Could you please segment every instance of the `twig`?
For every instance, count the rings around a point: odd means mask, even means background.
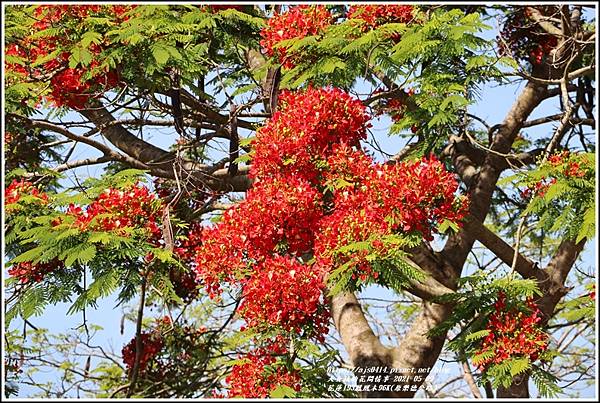
[[[113,398],[120,392],[130,387],[131,383],[129,383],[120,386],[112,392],[109,398]]]
[[[517,72],[511,75],[513,75],[521,77],[538,84],[560,84],[564,79],[543,79],[529,75],[523,72]],[[595,67],[597,67],[593,64],[588,66],[578,69],[566,75],[567,80],[570,81],[576,78],[595,72]]]
[[[511,266],[511,270],[509,275],[509,279],[513,279],[513,274],[516,269],[518,259],[520,255],[519,250],[523,230],[527,216],[528,215],[524,215],[520,220],[516,235],[516,240],[515,242],[513,260]]]
[[[472,393],[475,398],[480,399],[483,397],[479,389],[476,384],[470,367],[467,361],[462,361],[463,376]]]
[[[138,309],[138,313],[136,325],[136,350],[135,359],[133,367],[130,385],[127,395],[127,398],[130,398],[134,391],[138,379],[140,363],[142,355],[143,344],[141,335],[142,329],[143,314],[145,302],[146,284],[146,278],[145,273],[142,277],[140,296],[140,304]]]

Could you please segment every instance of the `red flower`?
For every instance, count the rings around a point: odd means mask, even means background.
[[[162,235],[162,231],[157,222],[157,216],[162,206],[156,195],[151,193],[147,187],[140,185],[134,185],[122,190],[109,188],[84,209],[71,204],[67,210],[67,214],[76,217],[76,224],[81,230],[110,231],[123,232],[124,227],[144,229],[148,237],[148,241],[157,244]]]
[[[386,23],[410,23],[413,19],[413,13],[414,7],[411,5],[389,5],[356,5],[350,6],[347,15],[347,19],[355,19],[362,20],[364,24],[363,29],[364,31],[375,28]]]
[[[498,39],[498,43],[501,54],[509,54],[519,59],[530,63],[534,65],[538,65],[542,63],[549,57],[551,52],[558,44],[558,38],[540,29],[533,21],[529,7],[524,7],[516,10],[507,16],[502,30]],[[547,17],[555,14],[558,10],[556,6],[535,6],[538,12]]]
[[[229,384],[228,395],[223,397],[265,398],[269,397],[271,392],[279,386],[284,385],[290,387],[296,391],[300,391],[300,375],[295,371],[289,371],[284,365],[274,365],[276,362],[276,358],[264,349],[259,348],[241,357],[245,362],[234,366],[230,375],[226,378],[226,382]],[[266,370],[267,366],[271,368],[269,371]]]
[[[357,145],[361,139],[366,139],[367,123],[369,119],[361,102],[341,90],[333,88],[316,89],[311,87],[304,91],[293,92],[285,91],[280,95],[280,104],[279,109],[263,128],[259,129],[253,144],[254,152],[252,170],[253,177],[294,176],[305,179],[314,184],[318,180],[319,168],[315,163],[326,158],[330,153],[334,145],[342,143]]]
[[[311,328],[311,334],[320,336],[327,332],[328,311],[322,299],[324,286],[323,279],[323,274],[310,265],[302,264],[295,259],[276,256],[266,260],[254,268],[254,272],[244,284],[243,291],[243,302],[238,310],[250,328],[268,325],[280,327],[286,331],[293,331],[299,334],[302,329]]]
[[[48,205],[48,194],[41,192],[32,183],[23,179],[18,181],[14,178],[10,185],[5,189],[4,196],[4,202],[7,214],[9,214],[20,207],[14,206],[8,206],[10,205],[18,203],[23,195],[33,196],[35,205]]]
[[[67,67],[71,53],[64,51],[47,61],[48,57],[59,47],[69,49],[75,45],[71,28],[66,28],[72,24],[81,24],[83,20],[89,16],[103,12],[116,19],[118,24],[128,17],[122,15],[136,6],[72,5],[44,5],[36,8],[33,14],[38,21],[32,24],[32,28],[37,31],[60,26],[65,31],[59,36],[48,36],[32,39],[28,37],[23,38],[19,45],[11,44],[6,53],[23,59],[23,63],[11,63],[6,65],[7,69],[22,75],[26,75],[46,81],[49,76],[50,91],[46,98],[57,106],[66,106],[79,110],[85,108],[91,99],[95,99],[105,92],[120,85],[120,78],[117,69],[99,72],[95,71],[100,63],[95,56],[90,65],[86,66],[79,66],[75,69]],[[88,48],[96,57],[105,49],[103,45],[93,44]],[[90,77],[90,70],[95,73]],[[40,64],[41,59],[46,60]]]
[[[505,293],[499,292],[497,301],[494,305],[496,311],[489,316],[487,327],[489,333],[484,339],[480,349],[475,354],[475,358],[490,351],[494,351],[494,355],[479,362],[478,367],[482,372],[488,369],[490,365],[498,364],[510,358],[527,357],[532,361],[538,360],[540,354],[548,348],[548,335],[540,328],[541,312],[533,300],[529,297],[526,302],[530,312],[519,311],[513,308],[507,310]]]
[[[291,69],[298,63],[298,55],[293,53],[288,52],[289,47],[276,47],[282,40],[297,39],[301,39],[308,36],[316,35],[322,32],[331,24],[332,16],[330,12],[322,5],[313,6],[305,5],[291,6],[285,13],[275,15],[267,21],[267,26],[261,32],[262,39],[260,43],[266,54],[270,57],[276,56],[284,68]]]
[[[139,363],[139,370],[142,375],[145,372],[149,363],[155,356],[159,354],[163,347],[164,343],[161,335],[157,332],[151,332],[149,333],[141,333],[142,347],[142,351]],[[134,336],[128,344],[123,347],[122,352],[122,358],[129,371],[132,370],[135,362],[136,352],[136,338]]]
[[[228,283],[242,288],[243,301],[238,311],[247,324],[243,327],[287,333],[292,332],[321,341],[326,333],[328,316],[323,294],[323,278],[338,265],[350,262],[351,277],[363,282],[380,277],[366,259],[367,251],[339,254],[340,248],[354,242],[400,233],[418,233],[431,240],[437,224],[445,220],[460,221],[468,208],[467,201],[456,196],[458,185],[453,175],[446,171],[442,163],[433,157],[394,165],[377,164],[360,149],[360,140],[365,138],[368,118],[363,105],[341,90],[329,88],[315,89],[310,87],[303,91],[283,92],[280,98],[280,108],[258,132],[253,144],[253,160],[251,174],[255,184],[244,200],[226,211],[217,225],[198,230],[194,237],[202,240],[195,247],[195,269],[210,298],[217,298],[224,284]],[[385,255],[385,245],[374,242],[373,247]],[[309,255],[314,255],[316,263],[304,263]]]
[[[12,277],[16,277],[21,283],[25,284],[31,282],[41,282],[46,275],[65,266],[58,259],[54,259],[49,262],[33,264],[29,262],[16,263],[8,270],[8,274]]]

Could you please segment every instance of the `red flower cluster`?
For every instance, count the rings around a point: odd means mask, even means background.
[[[12,142],[15,137],[14,134],[9,131],[5,131],[4,134],[4,142],[5,146],[9,147],[11,142]]]
[[[37,20],[32,26],[37,30],[44,30],[59,22],[64,18],[71,18],[82,19],[86,18],[91,14],[95,14],[101,11],[102,6],[98,5],[42,5],[35,8],[33,15]]]
[[[228,396],[218,396],[221,397],[267,398],[273,390],[282,385],[288,386],[296,391],[300,391],[300,377],[298,373],[294,371],[289,371],[284,365],[272,365],[276,363],[276,358],[264,349],[260,348],[248,353],[241,358],[246,362],[234,366],[226,381],[229,385]],[[266,370],[268,366],[271,370]]]
[[[21,59],[26,59],[27,53],[23,47],[17,44],[13,43],[6,44],[5,53],[6,56]],[[22,65],[18,63],[12,63],[7,60],[5,63],[5,71],[11,71],[17,74],[22,75],[27,75],[27,69]]]
[[[533,64],[541,64],[544,60],[557,45],[558,41],[556,37],[551,36],[545,40],[541,41],[530,51],[530,59]]]
[[[319,89],[310,88],[297,92],[284,92],[280,98],[281,106],[268,123],[258,131],[253,146],[252,175],[256,185],[248,192],[245,200],[225,212],[217,226],[203,230],[202,244],[196,256],[196,269],[211,298],[219,295],[223,282],[240,285],[244,299],[238,311],[249,328],[278,330],[280,334],[295,333],[321,341],[327,330],[328,311],[323,296],[323,278],[342,261],[332,258],[337,249],[352,242],[367,239],[371,236],[417,231],[429,239],[437,223],[444,219],[459,221],[464,214],[467,205],[456,197],[457,184],[452,175],[434,158],[394,165],[375,164],[360,148],[360,140],[365,138],[368,119],[363,105],[340,90],[329,88]],[[234,369],[235,377],[244,374],[244,379],[233,381],[234,396],[240,389],[235,382],[253,386],[260,381],[255,373],[261,365]],[[365,262],[358,262],[354,270],[362,276],[379,277]],[[302,263],[311,253],[315,255],[317,264]],[[244,389],[247,396],[255,396],[254,392]]]
[[[184,381],[191,372],[196,371],[198,367],[206,364],[207,352],[206,337],[202,335],[207,331],[205,326],[198,327],[184,326],[172,321],[168,315],[155,320],[150,330],[141,333],[142,348],[139,371],[144,378],[152,382],[179,383]],[[136,339],[134,336],[131,341],[122,348],[122,359],[130,372],[135,363],[136,345]]]
[[[388,23],[410,23],[413,19],[413,13],[414,7],[411,5],[385,5],[356,5],[350,6],[347,15],[347,19],[358,19],[363,21],[363,31],[367,31]]]
[[[37,21],[32,24],[32,29],[37,32],[55,27],[60,23],[64,25],[64,32],[59,36],[44,37],[32,39],[28,37],[24,38],[19,44],[14,43],[7,45],[7,55],[19,58],[20,62],[6,64],[7,70],[23,75],[45,80],[50,79],[50,93],[47,99],[59,107],[64,105],[77,110],[83,109],[90,100],[98,97],[106,91],[119,86],[120,80],[118,71],[114,70],[103,72],[98,72],[98,55],[105,49],[101,46],[93,44],[88,49],[93,55],[94,59],[89,66],[80,66],[76,69],[68,68],[68,62],[71,55],[67,50],[62,52],[38,66],[34,66],[38,61],[60,48],[68,49],[78,40],[73,34],[72,30],[66,27],[65,21],[73,22],[75,26],[91,15],[100,15],[114,18],[116,23],[120,23],[128,19],[126,13],[137,6],[64,5],[44,5],[36,8],[33,14]],[[94,74],[88,77],[91,70]]]
[[[184,302],[188,302],[193,300],[199,295],[198,285],[196,278],[195,272],[189,271],[184,271],[180,269],[176,268],[171,268],[169,272],[169,278],[173,286],[176,295],[180,297]]]
[[[117,21],[126,21],[130,18],[125,14],[137,7],[137,5],[90,5],[79,4],[75,5],[42,5],[35,8],[33,15],[37,21],[33,24],[33,28],[40,31],[51,27],[60,22],[66,18],[78,20],[82,20],[90,16],[104,12],[111,16],[117,17]]]
[[[19,204],[23,196],[34,197],[31,201],[32,206],[36,211],[41,206],[47,205],[49,201],[47,194],[41,191],[30,182],[23,179],[18,181],[14,178],[10,185],[5,189],[4,196],[5,212],[9,215],[24,207]],[[55,259],[49,262],[33,264],[32,262],[23,262],[14,264],[9,268],[8,273],[11,277],[16,277],[21,283],[38,282],[42,281],[45,275],[63,266],[62,262]]]
[[[35,204],[44,205],[48,204],[48,197],[46,193],[42,192],[30,182],[23,179],[18,181],[14,178],[10,185],[5,189],[4,196],[4,204],[6,209],[6,213],[9,214],[19,207],[10,205],[18,203],[22,196],[25,195],[31,196],[35,198]]]
[[[526,302],[530,312],[525,312],[515,309],[507,309],[506,302],[506,295],[500,291],[495,306],[495,312],[489,316],[487,328],[490,332],[484,339],[481,347],[474,357],[494,350],[494,355],[481,361],[478,369],[483,372],[491,365],[501,363],[507,359],[527,357],[533,362],[538,359],[540,354],[548,348],[548,335],[540,328],[541,312],[535,303],[530,297]]]
[[[551,186],[557,182],[557,178],[567,179],[572,178],[582,178],[586,176],[593,176],[593,170],[588,165],[586,161],[581,159],[580,154],[572,153],[568,151],[563,152],[552,155],[548,157],[547,162],[553,169],[550,179],[543,177],[537,182],[520,191],[521,196],[524,200],[536,196],[543,197]]]
[[[543,197],[546,193],[550,186],[556,183],[557,179],[552,177],[548,182],[544,176],[542,179],[534,184],[527,187],[520,192],[522,199],[528,199],[531,197]]]
[[[514,12],[507,16],[502,30],[498,38],[499,47],[501,54],[507,54],[535,65],[543,63],[553,49],[558,45],[558,38],[549,34],[539,27],[537,25],[531,16],[530,7],[516,8]],[[559,12],[557,6],[535,6],[536,10],[545,16],[550,16]]]
[[[50,81],[51,87],[51,92],[49,99],[57,106],[65,105],[77,110],[84,109],[89,100],[99,97],[106,91],[119,85],[120,80],[118,72],[112,70],[103,75],[96,75],[89,79],[82,78],[88,71],[98,67],[99,63],[94,60],[85,68],[80,66],[76,69],[67,68],[54,75]]]
[[[205,229],[202,238],[203,243],[196,258],[197,270],[205,285],[210,296],[213,297],[220,293],[220,281],[235,281],[240,275],[244,278],[249,262],[260,262],[278,250],[297,255],[310,251],[314,238],[313,232],[317,222],[321,215],[319,195],[306,181],[292,177],[288,181],[278,180],[259,182],[248,192],[245,200],[224,213],[223,220],[215,227]]]
[[[45,57],[56,49],[59,39],[55,37],[48,38],[31,41],[27,40],[22,44],[12,43],[7,45],[6,50],[6,55],[19,59],[18,63],[6,63],[6,70],[25,76],[29,75],[35,78],[41,78],[48,74],[54,73],[67,63],[70,55],[69,52],[61,52],[55,58],[45,62],[38,66],[32,67],[31,65],[40,59]]]
[[[151,332],[145,332],[141,333],[142,347],[142,351],[139,364],[139,373],[143,374],[146,370],[150,361],[154,359],[159,354],[163,348],[164,342],[160,332],[153,331]],[[124,363],[127,367],[128,371],[132,370],[135,362],[136,352],[136,337],[134,337],[128,344],[123,347],[122,352],[122,358]]]
[[[192,223],[186,234],[177,238],[173,251],[178,257],[178,258],[188,266],[191,266],[195,264],[195,257],[202,244],[202,226],[198,223]]]
[[[30,262],[15,263],[8,271],[9,276],[17,278],[21,283],[26,284],[30,282],[41,282],[45,276],[47,274],[64,267],[63,263],[56,259],[49,262],[33,264]]]
[[[586,171],[581,168],[581,164],[577,160],[577,154],[572,154],[567,151],[563,151],[563,152],[556,154],[551,155],[548,159],[548,163],[555,167],[564,166],[562,173],[565,177],[575,177],[580,178],[586,176]]]
[[[148,239],[152,242],[157,243],[163,233],[156,221],[156,216],[161,207],[161,203],[154,194],[151,194],[148,188],[142,185],[134,185],[128,188],[121,190],[109,188],[98,197],[84,210],[80,207],[71,204],[66,213],[76,218],[76,224],[81,230],[118,231],[123,232],[122,228],[141,228],[147,231]]]
[[[294,176],[303,178],[313,184],[318,182],[320,168],[317,163],[327,157],[335,144],[345,143],[351,146],[359,145],[359,140],[366,138],[367,123],[369,119],[361,102],[339,89],[333,88],[314,89],[309,87],[307,90],[298,92],[283,91],[279,99],[279,109],[263,128],[258,130],[253,146],[254,153],[251,175],[255,178],[288,177]]]
[[[300,39],[322,33],[332,22],[332,14],[322,5],[313,6],[305,5],[291,6],[286,12],[275,15],[267,21],[267,25],[261,32],[262,39],[260,43],[266,54],[270,57],[276,56],[284,68],[291,69],[298,63],[298,55],[287,51],[290,48],[283,46],[279,47],[275,46],[284,40],[295,39]]]
[[[323,341],[323,334],[327,332],[328,310],[322,303],[320,296],[323,288],[323,274],[314,269],[311,265],[302,264],[296,259],[277,255],[257,265],[254,269],[256,273],[245,284],[243,290],[243,302],[239,309],[241,315],[250,327],[273,326],[297,333],[304,329],[307,334],[314,335],[318,340]]]
[[[337,259],[333,252],[351,243],[366,240],[396,233],[420,232],[425,239],[431,240],[437,224],[446,219],[459,223],[465,215],[468,205],[467,200],[455,197],[458,185],[453,175],[445,170],[443,164],[432,156],[418,161],[395,164],[376,164],[363,153],[341,145],[328,161],[330,169],[325,175],[327,182],[334,183],[343,180],[345,185],[335,190],[333,195],[335,210],[321,220],[320,227],[315,243],[315,255],[319,265],[331,268],[352,260],[352,266],[363,281],[369,276],[377,279],[378,273],[372,271],[365,258],[366,251],[345,254]]]

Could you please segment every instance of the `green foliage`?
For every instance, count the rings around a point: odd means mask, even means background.
[[[535,192],[521,216],[534,216],[537,220],[537,228],[547,233],[565,237],[578,243],[584,239],[594,238],[595,232],[595,212],[596,208],[594,196],[595,192],[595,153],[578,153],[568,155],[557,163],[547,161],[539,165],[536,169],[520,172],[503,180],[502,183],[516,180],[515,186],[523,186],[530,189],[534,189],[541,184],[544,191]],[[574,165],[578,167],[575,171],[576,175],[569,171]]]
[[[596,308],[595,299],[592,299],[591,294],[595,288],[593,283],[587,283],[584,289],[588,292],[584,294],[574,298],[562,301],[557,305],[556,312],[557,310],[556,320],[563,320],[569,322],[576,322],[584,320],[592,323],[595,319],[596,313]]]
[[[531,372],[531,378],[533,381],[539,392],[540,396],[544,397],[553,398],[557,396],[562,392],[561,388],[557,385],[558,379],[553,375],[547,371],[541,369],[536,367],[534,371]]]
[[[292,388],[288,386],[284,385],[279,385],[272,391],[271,392],[269,397],[272,398],[292,398],[296,397],[296,391]]]
[[[340,361],[340,352],[334,349],[325,349],[316,345],[309,340],[298,338],[293,342],[294,353],[307,365],[295,365],[294,368],[300,372],[302,383],[302,389],[294,396],[297,398],[310,398],[316,396],[332,398],[342,398],[355,397],[355,393],[344,389],[343,384],[332,377],[332,368],[337,368]]]
[[[47,305],[59,302],[73,302],[67,313],[72,314],[83,310],[87,307],[96,307],[98,300],[107,297],[117,291],[119,304],[126,302],[136,295],[144,272],[149,268],[144,259],[149,252],[155,256],[151,269],[152,275],[150,284],[158,290],[167,303],[182,304],[181,300],[176,294],[169,278],[169,269],[181,265],[169,251],[148,244],[145,229],[122,228],[120,232],[99,230],[81,231],[75,224],[75,217],[65,213],[66,207],[72,204],[86,206],[108,188],[124,188],[142,180],[143,171],[130,169],[96,179],[91,178],[84,182],[84,190],[79,192],[65,192],[49,195],[49,205],[41,210],[37,204],[34,210],[25,207],[35,202],[36,198],[30,195],[23,195],[15,204],[21,208],[10,214],[7,220],[8,229],[6,238],[8,255],[12,257],[5,265],[9,266],[25,262],[35,265],[52,263],[55,267],[50,273],[46,273],[41,281],[20,284],[12,279],[6,282],[18,295],[14,303],[7,308],[6,320],[7,326],[17,315],[25,319],[33,315],[40,315]],[[98,215],[95,219],[110,218],[109,213]]]
[[[473,350],[481,338],[485,337],[484,330],[489,314],[493,313],[495,303],[499,292],[506,294],[507,306],[516,306],[522,309],[526,309],[523,299],[537,295],[541,295],[535,280],[504,278],[495,279],[483,273],[478,274],[461,278],[459,284],[460,288],[457,292],[440,297],[436,300],[441,303],[452,303],[455,308],[448,319],[430,331],[430,336],[439,336],[456,327],[460,327],[459,333],[447,346],[452,350],[466,352]]]
[[[399,293],[414,281],[422,281],[427,277],[424,272],[409,260],[409,254],[402,249],[416,246],[421,240],[416,236],[407,236],[396,234],[382,236],[375,235],[364,241],[353,242],[339,248],[332,253],[334,257],[345,262],[332,271],[328,277],[329,295],[335,295],[341,292],[359,290],[371,283],[375,283],[391,289]],[[379,276],[376,280],[370,275],[363,279],[357,277],[355,267],[363,258]],[[373,240],[381,241],[384,246],[379,249],[373,247]],[[385,250],[384,254],[380,250]]]
[[[401,133],[416,125],[418,129],[418,134],[425,137],[425,144],[421,151],[425,154],[438,147],[449,134],[456,132],[460,116],[471,103],[479,85],[490,80],[501,79],[500,60],[488,54],[493,44],[477,35],[490,27],[482,23],[479,15],[475,13],[465,15],[463,11],[457,9],[446,11],[439,9],[431,13],[417,12],[416,24],[388,23],[362,33],[356,20],[349,20],[330,26],[322,36],[282,41],[281,46],[289,47],[288,51],[298,55],[299,63],[292,69],[283,71],[282,86],[292,88],[307,85],[333,85],[343,88],[350,88],[360,76],[377,87],[382,75],[396,82],[401,81],[400,89],[411,87],[417,90],[402,118],[391,127],[391,134]],[[390,38],[401,38],[394,41]]]

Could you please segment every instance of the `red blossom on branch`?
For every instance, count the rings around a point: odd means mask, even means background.
[[[279,47],[275,46],[284,40],[295,39],[301,39],[309,36],[316,35],[324,31],[332,23],[332,14],[322,5],[313,6],[307,5],[291,6],[286,12],[280,14],[276,14],[267,21],[267,25],[261,32],[262,39],[260,43],[264,50],[267,56],[277,58],[284,68],[291,69],[298,63],[298,55],[288,51],[289,47],[281,46]]]
[[[26,284],[31,282],[40,283],[46,275],[59,269],[64,268],[64,264],[57,259],[51,260],[53,261],[33,264],[32,262],[25,262],[13,264],[8,271],[9,276],[17,278],[21,284]]]
[[[277,360],[269,351],[259,348],[240,357],[245,362],[234,366],[231,373],[226,379],[229,387],[227,396],[215,395],[215,397],[225,397],[264,398],[269,397],[271,392],[279,386],[284,385],[298,391],[300,390],[300,377],[298,373],[294,371],[289,371],[284,365],[273,366]],[[271,370],[265,371],[267,366],[271,366]]]
[[[347,15],[347,19],[355,19],[362,20],[364,24],[363,30],[366,31],[387,23],[408,23],[412,21],[414,8],[412,5],[356,5],[350,6]]]
[[[309,333],[322,340],[323,334],[327,333],[328,311],[322,302],[323,274],[310,265],[302,264],[297,259],[276,256],[263,262],[255,267],[255,274],[243,285],[243,302],[239,308],[239,312],[250,327],[261,327],[265,324],[282,328],[286,331],[290,331],[298,333],[303,329],[310,327]]]
[[[30,182],[23,179],[18,181],[14,178],[11,184],[5,189],[4,198],[5,196],[4,203],[5,205],[15,203],[19,201],[22,195],[30,195],[40,199],[41,200],[47,202],[48,198],[46,194],[41,192]]]
[[[196,250],[195,270],[211,298],[218,297],[225,282],[241,287],[243,299],[238,311],[247,328],[277,330],[281,334],[294,333],[321,341],[327,331],[328,311],[323,292],[325,288],[324,278],[339,265],[354,258],[353,276],[360,276],[363,281],[379,276],[359,253],[340,260],[331,257],[341,247],[370,237],[417,231],[428,240],[438,224],[444,220],[460,221],[467,210],[467,201],[456,196],[458,185],[453,175],[446,171],[442,163],[433,157],[393,165],[376,163],[360,149],[360,140],[365,138],[369,118],[362,103],[339,89],[310,87],[305,90],[294,92],[283,92],[280,98],[280,108],[258,132],[253,144],[251,176],[254,180],[254,186],[243,201],[226,211],[218,225],[202,229],[202,243]],[[262,361],[251,354],[251,363],[235,366],[229,382],[232,396],[265,396],[269,391],[262,388]],[[311,254],[315,256],[317,263],[306,263]]]
[[[142,375],[146,370],[150,361],[160,353],[164,345],[163,339],[159,332],[154,331],[146,333],[142,333],[140,334],[142,345],[142,350],[139,362],[139,371]],[[128,344],[123,347],[122,352],[122,358],[129,372],[132,370],[135,362],[136,352],[136,338],[135,336]]]
[[[77,226],[83,231],[88,229],[98,231],[121,231],[124,227],[145,229],[150,242],[157,243],[161,236],[162,232],[157,222],[157,214],[161,209],[162,202],[145,186],[137,184],[120,190],[113,188],[108,188],[102,193],[84,209],[78,206],[71,204],[67,210],[67,214],[75,217]]]
[[[317,163],[324,160],[330,153],[335,144],[345,143],[353,146],[359,144],[359,140],[365,139],[369,118],[361,102],[338,88],[325,88],[319,89],[310,87],[306,90],[295,92],[283,91],[280,97],[279,109],[264,127],[258,130],[253,146],[254,151],[251,175],[255,178],[282,177],[294,176],[306,179],[313,184],[317,182],[320,170]]]
[[[50,89],[47,100],[57,106],[66,106],[77,110],[84,109],[91,100],[99,98],[103,93],[121,85],[119,69],[110,69],[100,70],[99,56],[108,46],[104,43],[97,44],[93,43],[86,50],[91,53],[93,58],[89,64],[80,65],[75,68],[69,67],[69,60],[72,56],[69,49],[76,45],[78,40],[73,37],[73,29],[67,28],[67,24],[62,24],[63,31],[60,35],[50,36],[43,36],[34,38],[26,37],[19,43],[14,43],[7,45],[7,54],[20,59],[20,62],[6,63],[6,69],[25,78],[34,78],[38,80],[48,80]],[[100,15],[115,19],[115,23],[120,23],[128,19],[127,13],[137,6],[67,5],[45,5],[36,7],[33,15],[38,20],[32,24],[32,30],[37,31],[46,30],[66,21],[75,26],[91,15]],[[48,60],[57,49],[65,49]]]
[[[546,61],[558,44],[558,38],[546,32],[538,26],[532,16],[531,7],[525,7],[517,8],[507,16],[502,30],[498,38],[498,42],[500,53],[510,55],[520,60],[527,61],[533,65],[539,65]],[[556,6],[535,6],[535,8],[542,16],[549,17],[558,12]]]
[[[540,328],[541,312],[534,301],[529,297],[526,302],[529,312],[507,307],[505,294],[500,291],[494,306],[496,310],[489,316],[486,328],[489,332],[478,351],[474,354],[474,359],[493,350],[494,354],[489,357],[479,360],[478,367],[483,373],[490,365],[499,364],[509,359],[527,357],[533,362],[538,359],[541,353],[548,349],[548,335]]]

